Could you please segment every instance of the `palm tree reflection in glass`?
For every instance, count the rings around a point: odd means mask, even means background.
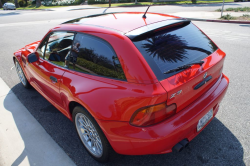
[[[142,45],[142,46],[150,56],[152,55],[154,59],[157,55],[157,57],[164,62],[177,63],[178,61],[182,61],[187,58],[186,54],[188,49],[189,50],[193,50],[205,53],[205,54],[209,55],[212,53],[209,51],[199,47],[189,46],[186,40],[181,39],[181,36],[179,36],[171,34],[161,34],[145,40],[148,42]]]

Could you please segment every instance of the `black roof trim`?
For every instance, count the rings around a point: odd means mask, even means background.
[[[105,29],[107,29],[112,31],[117,32],[121,34],[125,34],[123,32],[115,29],[103,26],[97,25],[89,24],[82,22],[78,22],[82,20],[82,19],[96,17],[109,14],[114,14],[121,13],[123,12],[114,12],[110,13],[106,13],[100,14],[90,15],[83,17],[78,18],[67,21],[63,23],[60,24],[80,24],[89,26],[98,27]]]
[[[76,24],[81,20],[85,18],[89,18],[101,16],[111,14],[123,13],[121,12],[111,12],[109,13],[104,13],[100,14],[90,15],[78,18],[74,19],[61,23],[62,24]]]
[[[149,25],[138,28],[127,33],[125,35],[133,41],[135,41],[144,36],[149,34],[158,29],[164,28],[162,29],[172,28],[174,27],[187,25],[192,21],[184,19],[180,18],[181,19],[176,19],[166,20],[150,24]]]

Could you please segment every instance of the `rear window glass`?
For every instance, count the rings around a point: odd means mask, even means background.
[[[183,27],[177,27],[160,31],[158,32],[133,42],[139,50],[146,60],[154,72],[158,79],[158,80],[162,80],[167,78],[181,71],[178,71],[166,74],[162,74],[165,72],[190,63],[199,61],[203,59],[211,54],[218,49],[216,45],[201,31],[191,23]]]

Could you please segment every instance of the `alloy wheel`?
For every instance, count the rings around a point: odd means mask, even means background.
[[[16,64],[16,70],[19,78],[22,84],[25,86],[27,85],[27,81],[21,67],[17,61]]]
[[[85,115],[81,113],[77,113],[75,118],[75,122],[77,130],[78,133],[84,145],[90,153],[94,155],[96,157],[101,157],[103,153],[103,146],[99,135],[96,129],[92,123]]]

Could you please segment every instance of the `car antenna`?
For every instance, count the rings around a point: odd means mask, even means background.
[[[146,18],[146,14],[150,6],[151,5],[149,5],[146,11],[142,17],[142,18]]]

